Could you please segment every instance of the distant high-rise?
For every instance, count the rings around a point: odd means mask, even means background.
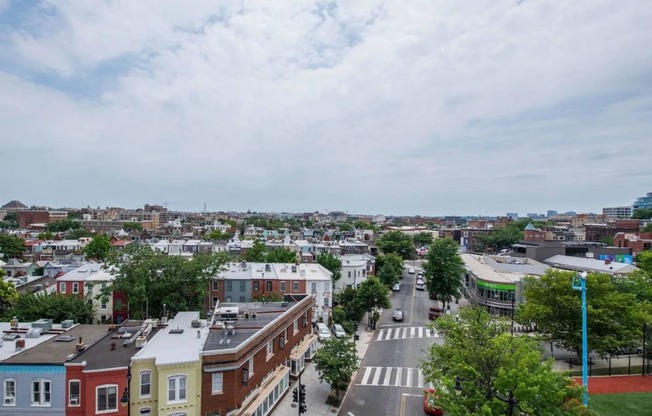
[[[576,216],[577,214],[577,212],[573,211],[568,211],[564,213],[564,215],[571,216]]]
[[[559,214],[558,213],[556,210],[548,210],[547,213],[547,218],[550,218]]]
[[[652,192],[648,192],[645,196],[637,198],[635,202],[633,203],[632,207],[633,211],[637,210],[638,209],[652,209]]]
[[[507,212],[506,215],[506,217],[510,218],[514,220],[518,219],[518,213],[513,213]]]
[[[622,219],[626,219],[631,217],[632,213],[632,207],[628,206],[622,206],[620,207],[613,207],[603,208],[602,213],[609,218]]]
[[[527,213],[526,216],[531,219],[537,219],[541,217],[541,215],[537,213]]]

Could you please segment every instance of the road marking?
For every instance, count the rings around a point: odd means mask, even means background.
[[[406,371],[406,387],[411,387],[412,374],[413,370],[412,368],[407,368]]]
[[[397,370],[396,375],[395,384],[402,384],[402,371],[403,369],[399,367]]]
[[[365,367],[364,375],[360,383],[355,385],[364,386],[389,386],[422,389],[432,387],[431,383],[425,381],[423,372],[420,368],[400,367]]]
[[[383,380],[383,385],[385,386],[389,386],[391,378],[392,370],[393,367],[386,367],[385,370]]]
[[[401,327],[397,328],[381,329],[378,333],[376,341],[381,341],[416,338],[435,338],[440,336],[436,331],[426,327]]]
[[[374,377],[372,382],[371,385],[378,385],[379,380],[381,371],[381,367],[373,367],[375,370]]]
[[[412,327],[410,333],[411,333],[411,337],[414,337],[415,336],[416,328],[417,327]]]
[[[348,416],[355,416],[352,412],[348,412]]]
[[[368,380],[371,375],[372,369],[372,367],[367,367],[365,370],[365,372],[363,378],[361,382],[363,384],[367,384]]]
[[[423,373],[422,373],[421,369],[418,369],[418,379],[417,386],[422,386],[424,381]]]

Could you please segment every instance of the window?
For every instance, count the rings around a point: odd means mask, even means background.
[[[316,291],[317,293],[317,284],[316,282],[312,282],[311,285],[311,292],[315,293]]]
[[[69,389],[68,387],[69,395],[68,402],[69,406],[80,406],[80,380],[70,380],[69,383]]]
[[[249,377],[253,376],[254,374],[254,356],[251,356],[248,361],[248,365]]]
[[[245,291],[246,289],[246,283],[243,279],[241,282],[240,280],[240,291]]]
[[[215,291],[219,291],[219,281],[215,280],[213,280],[212,283],[212,290]]]
[[[72,293],[75,294],[79,293],[79,283],[77,282],[73,282],[72,285]]]
[[[348,271],[348,276],[350,279],[351,275],[351,271]]]
[[[280,290],[281,292],[285,292],[286,290],[286,283],[285,281],[281,281],[280,284]]]
[[[168,378],[168,402],[187,401],[186,394],[186,376],[173,376]]]
[[[297,334],[299,325],[299,322],[297,318],[293,323],[293,336]]]
[[[223,373],[219,372],[212,374],[212,394],[221,394],[223,391]]]
[[[218,297],[212,297],[212,306],[214,307],[216,306],[218,301]]]
[[[293,292],[298,292],[299,290],[299,282],[297,281],[293,281]]]
[[[272,281],[267,281],[266,284],[266,290],[268,291],[272,291]]]
[[[140,397],[147,397],[151,396],[151,372],[149,371],[144,371],[140,373]]]
[[[51,385],[49,380],[44,380],[34,380],[32,383],[32,405],[49,406],[51,403]]]
[[[59,288],[59,292],[62,293],[66,293],[66,283],[64,282],[60,282]]]
[[[227,281],[226,282],[226,290],[227,292],[231,292],[232,290],[232,284],[233,282],[229,280]]]
[[[101,299],[100,309],[102,310],[106,310],[107,308],[107,298],[103,296]]]
[[[259,291],[259,281],[254,281],[253,284],[253,290],[255,291]]]
[[[16,402],[15,396],[16,392],[16,383],[14,379],[4,379],[4,400],[3,402],[5,406],[15,406]]]
[[[117,385],[105,385],[101,386],[98,386],[96,390],[96,402],[97,412],[104,412],[117,411]]]
[[[268,360],[273,356],[274,350],[273,340],[272,340],[267,343],[267,360]]]

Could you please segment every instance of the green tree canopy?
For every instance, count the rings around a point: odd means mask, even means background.
[[[413,238],[415,246],[420,247],[429,246],[433,241],[433,236],[431,232],[420,232],[416,234],[415,234]]]
[[[387,286],[392,286],[399,278],[403,271],[403,259],[398,255],[394,253],[389,253],[391,254],[382,255],[377,258],[376,262],[378,278]]]
[[[339,396],[339,391],[347,388],[353,374],[359,367],[360,360],[354,342],[348,337],[340,338],[332,337],[324,341],[322,347],[318,349],[314,359],[315,367],[319,374],[319,379],[328,383],[337,396]]]
[[[652,208],[647,208],[649,209],[638,209],[634,211],[633,210],[632,217],[634,219],[652,219]]]
[[[341,277],[342,263],[340,259],[332,254],[328,253],[320,253],[316,259],[317,263],[324,267],[332,273],[332,278],[333,286]]]
[[[74,230],[78,229],[82,227],[79,221],[69,219],[65,219],[67,220],[58,221],[47,224],[47,230],[54,233],[60,232],[64,232],[70,229]]]
[[[286,248],[276,248],[268,251],[265,255],[265,262],[272,263],[295,263],[297,260],[297,253]]]
[[[524,236],[523,229],[520,228],[520,224],[512,224],[505,225],[505,227],[493,229],[489,232],[478,237],[478,242],[480,243],[480,247],[475,248],[481,251],[489,249],[496,251],[510,247],[514,244],[522,240]]]
[[[0,318],[6,318],[10,317],[9,311],[13,306],[17,300],[18,294],[14,285],[12,282],[4,280],[4,276],[5,274],[4,270],[0,269]]]
[[[461,290],[464,283],[464,276],[466,271],[464,263],[459,254],[459,246],[456,242],[449,238],[435,240],[429,248],[424,266],[424,271],[426,286],[430,293],[435,293],[438,299],[445,303],[450,301],[453,298],[461,298]]]
[[[266,246],[261,240],[257,239],[253,243],[252,247],[248,248],[245,255],[245,260],[249,262],[264,262],[265,258]]]
[[[41,240],[51,240],[53,239],[55,235],[51,231],[47,231],[47,230],[38,235],[38,238]]]
[[[5,259],[16,257],[21,257],[24,250],[25,249],[24,242],[21,238],[13,235],[5,234],[0,233],[0,253],[4,254]]]
[[[647,250],[637,254],[635,258],[636,266],[645,271],[648,275],[652,276],[652,251]]]
[[[604,274],[589,274],[586,281],[587,293],[588,348],[603,356],[613,355],[619,347],[627,347],[639,343],[642,339],[643,324],[650,320],[646,307],[639,302],[634,294],[619,292],[618,287],[612,280],[611,276]],[[572,288],[572,280],[576,273],[549,269],[541,278],[526,277],[525,292],[526,302],[518,308],[518,320],[536,322],[539,331],[548,335],[555,344],[580,355],[582,350],[581,292]]]
[[[446,315],[434,322],[434,326],[439,332],[445,334],[443,344],[433,343],[422,366],[426,379],[437,386],[439,400],[447,415],[503,415],[507,413],[507,404],[498,397],[507,398],[511,390],[518,404],[515,414],[527,416],[583,414],[584,409],[579,402],[581,387],[577,386],[567,374],[554,371],[552,360],[543,360],[537,340],[529,337],[510,337],[506,323],[493,320],[484,308],[461,308],[458,320]],[[457,376],[461,379],[461,391],[455,389]]]
[[[644,232],[652,232],[652,222],[650,223],[649,223],[645,226],[641,228],[641,231]]]
[[[122,227],[125,232],[129,232],[134,231],[141,232],[143,231],[143,227],[141,223],[135,222],[125,222]]]
[[[0,223],[0,229],[14,229],[18,228],[18,224],[17,215],[15,212],[10,212],[12,213],[7,213]]]
[[[228,232],[223,232],[219,230],[215,229],[208,233],[204,236],[204,239],[210,241],[227,241],[234,237],[234,233]]]
[[[104,235],[98,235],[93,238],[86,246],[84,249],[84,253],[86,258],[95,260],[100,261],[105,261],[109,255],[113,247],[108,236]]]
[[[83,228],[79,228],[73,230],[66,233],[66,238],[71,239],[77,239],[83,237],[92,237],[94,234],[90,231]]]
[[[55,292],[50,294],[35,294],[31,293],[18,295],[13,306],[8,312],[9,315],[18,317],[20,321],[34,321],[40,319],[51,319],[55,322],[59,323],[65,320],[71,319],[78,323],[84,323],[88,324],[93,323],[93,318],[94,314],[92,301],[83,297],[60,294]]]
[[[416,251],[412,237],[399,231],[396,230],[385,233],[381,238],[377,240],[376,244],[383,254],[388,254],[393,253],[399,255],[404,260],[411,260],[416,258]]]
[[[376,276],[370,276],[360,284],[359,288],[355,291],[356,301],[358,308],[363,308],[363,310],[367,308],[378,309],[390,309],[392,305],[389,296],[389,290]]]

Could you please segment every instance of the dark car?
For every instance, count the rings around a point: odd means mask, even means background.
[[[438,398],[435,390],[431,388],[424,391],[424,412],[429,415],[434,416],[443,416],[444,414],[443,410],[438,404],[439,399]]]
[[[404,313],[402,309],[398,308],[394,310],[393,316],[393,320],[402,322],[404,318]]]
[[[443,309],[436,306],[432,306],[429,310],[428,316],[430,320],[436,319],[438,318],[445,313]]]

